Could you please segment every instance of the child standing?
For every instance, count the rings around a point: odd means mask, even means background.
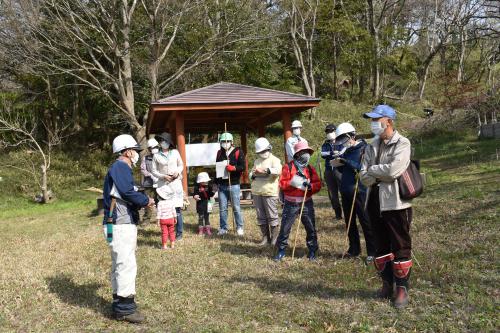
[[[207,236],[211,236],[211,229],[209,219],[209,215],[210,213],[208,208],[210,199],[214,196],[213,188],[209,184],[210,179],[208,173],[202,172],[197,175],[197,179],[196,184],[194,188],[194,195],[193,197],[196,201],[196,208],[198,215],[199,219],[199,224],[198,235],[206,234]]]
[[[312,195],[320,191],[321,187],[321,181],[315,169],[309,164],[310,158],[314,151],[308,145],[306,141],[300,141],[294,147],[295,153],[291,162],[283,166],[280,181],[280,187],[284,194],[284,204],[280,232],[277,241],[278,252],[274,259],[276,261],[281,261],[285,256],[285,251],[288,245],[288,241],[289,235],[296,218],[300,213],[301,207],[303,204],[303,209],[301,221],[305,228],[306,232],[306,244],[309,250],[308,259],[312,261],[316,259],[318,248],[317,234],[315,224],[315,215]],[[305,192],[307,187],[307,194]]]
[[[167,239],[171,240],[170,241],[170,247],[173,248],[175,247],[175,242],[176,238],[175,233],[176,216],[177,216],[173,201],[174,193],[168,186],[163,186],[156,190],[160,200],[159,200],[157,208],[157,225],[161,227],[162,237],[162,249],[167,249]]]

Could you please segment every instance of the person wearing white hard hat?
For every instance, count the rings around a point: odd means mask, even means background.
[[[207,172],[200,172],[197,176],[196,183],[194,187],[194,192],[193,197],[196,202],[196,209],[198,216],[198,235],[206,234],[207,236],[211,236],[211,228],[209,219],[210,211],[209,206],[211,198],[214,197],[215,194],[212,187],[209,183],[211,179],[210,178]]]
[[[156,139],[152,138],[147,141],[147,145],[149,153],[142,158],[141,166],[142,182],[142,186],[146,194],[151,197],[156,198],[156,193],[154,189],[158,180],[159,179],[152,174],[153,160],[154,154],[159,153],[159,144]],[[143,223],[147,222],[151,223],[154,215],[154,206],[152,207],[148,207],[145,209],[145,213],[143,217]]]
[[[291,126],[292,130],[292,136],[287,139],[285,146],[285,150],[287,157],[287,162],[291,162],[293,160],[294,152],[295,152],[294,147],[298,142],[303,142],[308,143],[306,139],[305,139],[301,136],[302,126],[301,122],[297,120],[293,121]]]
[[[228,203],[230,200],[233,210],[234,218],[236,225],[236,232],[238,236],[244,236],[244,223],[243,216],[241,212],[240,201],[240,181],[241,175],[245,169],[246,165],[244,153],[242,149],[233,145],[233,134],[225,132],[219,138],[221,148],[217,153],[216,158],[216,162],[225,162],[228,177],[217,177],[216,182],[218,186],[219,207],[220,225],[218,235],[226,235],[228,231],[227,219],[228,221]]]
[[[152,166],[152,174],[158,178],[157,184],[157,188],[164,186],[169,186],[174,193],[173,197],[174,205],[177,213],[176,236],[177,241],[181,240],[183,236],[183,222],[182,209],[184,206],[184,200],[185,196],[182,183],[184,164],[178,150],[176,149],[169,133],[163,133],[154,137],[160,143],[160,149],[158,153],[154,154]]]
[[[365,140],[356,138],[356,129],[349,123],[342,123],[337,126],[335,144],[344,146],[345,150],[341,155],[330,162],[342,175],[339,189],[341,194],[343,210],[346,227],[349,226],[348,234],[349,246],[346,254],[351,257],[356,257],[360,255],[361,249],[360,238],[356,221],[356,216],[362,228],[366,246],[367,256],[366,262],[369,263],[373,262],[376,248],[371,225],[367,212],[364,206],[366,198],[366,188],[362,183],[358,181],[358,174],[361,167],[361,163],[367,144]]]
[[[257,215],[257,222],[262,234],[262,238],[259,245],[264,246],[268,244],[275,245],[279,232],[278,200],[279,190],[279,178],[282,168],[281,161],[271,153],[272,147],[267,138],[258,138],[255,142],[255,151],[259,157],[254,161],[254,165],[250,172],[252,195]]]
[[[104,232],[107,237],[111,253],[112,264],[111,277],[111,282],[113,294],[112,311],[114,319],[138,323],[145,319],[137,310],[137,306],[135,302],[135,283],[137,271],[136,258],[135,254],[137,245],[137,225],[139,221],[139,208],[154,205],[154,200],[146,195],[138,191],[133,179],[132,168],[139,160],[139,152],[141,148],[132,136],[124,134],[116,137],[113,141],[113,153],[118,155],[117,160],[110,167],[105,178],[103,190],[104,212]]]

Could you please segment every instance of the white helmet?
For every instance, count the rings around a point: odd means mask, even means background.
[[[300,121],[298,120],[294,120],[292,123],[291,127],[292,129],[295,128],[302,128],[302,125]]]
[[[113,141],[112,147],[113,153],[119,153],[124,150],[127,149],[142,150],[140,146],[132,136],[127,134],[124,134],[117,136]]]
[[[147,141],[147,147],[149,148],[153,148],[159,146],[159,144],[157,140],[153,138]]]
[[[258,153],[271,149],[272,147],[268,140],[266,138],[260,137],[262,138],[258,138],[255,142],[255,152]]]
[[[349,137],[345,134],[349,134],[351,133],[355,134],[356,130],[355,129],[351,124],[346,122],[347,123],[342,123],[338,125],[335,132],[336,138],[335,144],[343,144],[349,140]]]
[[[207,172],[200,172],[197,176],[196,183],[209,182],[211,180]]]

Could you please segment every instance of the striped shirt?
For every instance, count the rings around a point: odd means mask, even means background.
[[[161,200],[158,202],[157,209],[157,219],[168,219],[175,218],[176,216],[176,211],[172,201],[170,200]]]

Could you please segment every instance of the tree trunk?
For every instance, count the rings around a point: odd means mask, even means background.
[[[47,173],[47,169],[46,165],[41,165],[42,177],[42,184],[41,188],[42,192],[42,203],[48,203],[50,199],[48,192],[48,186]]]
[[[457,76],[457,80],[459,83],[463,81],[464,71],[465,51],[466,51],[465,32],[465,28],[462,28],[460,32],[460,47],[459,60]]]
[[[338,99],[338,82],[337,63],[337,41],[336,36],[334,36],[333,41],[333,64],[332,68],[333,72],[333,91],[334,99]]]
[[[424,94],[428,72],[430,64],[430,62],[425,64],[424,63],[424,67],[421,72],[419,76],[419,100],[422,100]]]
[[[372,79],[372,95],[375,99],[379,99],[380,85],[380,49],[379,30],[375,23],[373,0],[368,0],[368,6],[367,10],[368,20],[368,24],[369,32],[373,39],[372,58],[373,56]]]

